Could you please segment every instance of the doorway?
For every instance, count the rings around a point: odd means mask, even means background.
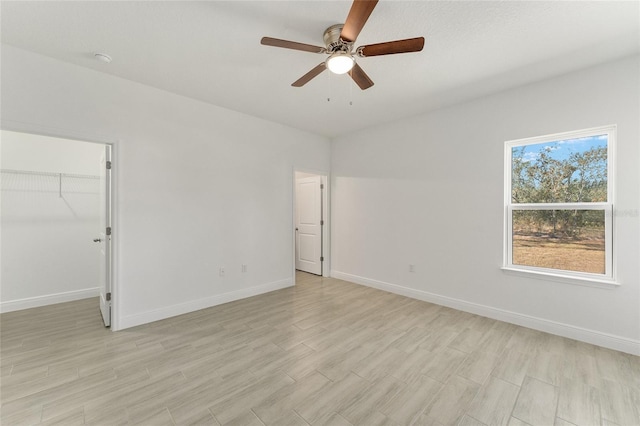
[[[112,161],[112,148],[110,144],[2,130],[1,158],[3,207],[0,219],[3,231],[1,237],[3,255],[0,312],[7,312],[95,297],[100,300],[99,307],[105,326],[111,326],[112,250],[112,209],[113,188],[111,175]]]
[[[327,176],[303,171],[294,171],[294,270],[321,276],[328,276],[328,258],[327,253],[328,243],[328,197]]]

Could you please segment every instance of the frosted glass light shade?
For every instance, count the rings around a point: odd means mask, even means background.
[[[326,63],[327,68],[332,72],[336,74],[343,74],[349,72],[353,67],[355,62],[352,56],[347,53],[343,52],[336,52],[329,57]]]

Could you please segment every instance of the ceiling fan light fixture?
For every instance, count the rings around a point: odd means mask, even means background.
[[[327,59],[326,64],[327,68],[332,72],[336,74],[344,74],[348,72],[354,67],[355,61],[353,57],[348,53],[340,51],[334,53]]]

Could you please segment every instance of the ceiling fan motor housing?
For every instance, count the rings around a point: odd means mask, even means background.
[[[335,24],[326,29],[324,33],[323,38],[328,53],[332,53],[340,51],[347,53],[351,52],[353,43],[348,43],[341,39],[340,36],[344,24]]]

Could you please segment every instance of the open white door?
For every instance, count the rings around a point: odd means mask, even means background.
[[[100,171],[100,222],[99,237],[93,241],[100,243],[100,268],[99,272],[100,300],[100,308],[103,320],[106,327],[111,326],[111,147],[107,145],[101,158]]]
[[[295,256],[296,269],[318,275],[322,275],[322,228],[321,224],[322,216],[322,199],[321,176],[314,176],[296,180],[296,258]]]

